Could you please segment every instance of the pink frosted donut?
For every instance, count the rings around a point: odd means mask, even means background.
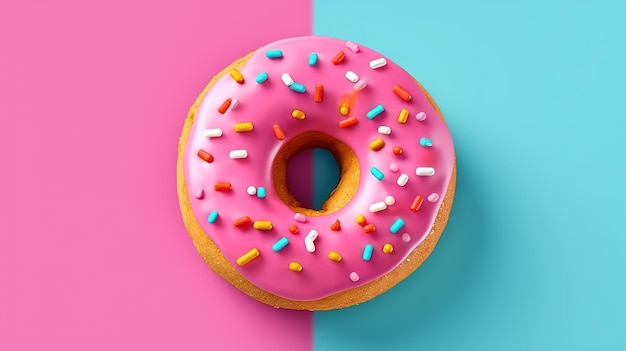
[[[411,75],[381,54],[357,44],[327,37],[310,36],[281,40],[267,45],[234,63],[214,78],[193,105],[185,124],[179,146],[178,192],[185,225],[197,249],[212,269],[229,282],[254,298],[276,307],[315,310],[341,308],[368,300],[384,292],[413,272],[429,255],[446,225],[453,199],[455,183],[455,154],[451,137],[442,115],[428,94]],[[287,187],[286,164],[295,153],[311,147],[325,147],[333,153],[341,169],[341,180],[322,210],[316,211],[297,202]]]

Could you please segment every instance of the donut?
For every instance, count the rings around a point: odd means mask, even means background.
[[[279,40],[260,48],[233,63],[212,79],[193,104],[185,121],[178,148],[177,187],[184,225],[198,252],[211,269],[228,282],[251,297],[274,307],[301,310],[327,310],[347,307],[367,301],[383,293],[414,272],[431,253],[446,225],[453,201],[456,175],[456,159],[451,135],[440,110],[425,89],[408,73],[388,58],[362,45],[330,37],[309,36]],[[287,184],[287,165],[294,155],[311,148],[326,148],[336,160],[340,171],[339,183],[320,210],[309,208],[297,200]]]

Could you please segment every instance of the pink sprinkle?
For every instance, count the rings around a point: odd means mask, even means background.
[[[416,115],[416,119],[419,121],[424,121],[426,118],[426,114],[424,112],[420,112]]]
[[[435,202],[439,199],[439,195],[437,193],[433,193],[429,195],[427,199],[431,202]]]
[[[347,47],[352,51],[355,52],[359,52],[360,50],[359,46],[353,42],[347,41],[345,45]]]
[[[196,192],[195,193],[195,197],[198,199],[202,199],[204,196],[204,191],[201,187],[199,190],[198,188]]]
[[[349,276],[352,281],[355,282],[359,281],[360,277],[359,276],[356,272],[351,272]]]
[[[303,222],[303,223],[306,222],[306,216],[300,213],[296,213],[294,216],[294,218],[296,221]]]
[[[394,173],[399,171],[399,167],[394,163],[391,163],[389,166],[390,171],[394,172]]]
[[[410,235],[408,233],[404,233],[402,236],[402,240],[405,242],[409,242],[411,239]]]
[[[360,91],[366,87],[367,85],[366,81],[362,79],[363,80],[360,80],[356,83],[354,84],[353,89],[355,91]]]

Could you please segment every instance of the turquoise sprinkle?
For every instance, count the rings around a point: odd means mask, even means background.
[[[280,50],[269,50],[267,51],[266,52],[266,57],[271,59],[275,58],[279,58],[283,57],[283,52]]]
[[[214,211],[211,212],[208,217],[208,222],[212,224],[217,220],[218,216],[218,212],[214,210]]]
[[[366,261],[370,261],[373,251],[373,246],[369,244],[367,244],[364,249],[362,258]]]
[[[370,170],[371,174],[375,177],[380,181],[381,181],[384,179],[384,175],[382,171],[375,167],[372,167]]]
[[[379,104],[369,111],[366,116],[367,116],[368,119],[372,119],[379,115],[380,114],[385,111],[383,105]]]
[[[420,145],[423,147],[431,147],[432,145],[432,140],[427,138],[421,138],[420,141]]]
[[[266,189],[263,187],[258,187],[257,192],[257,197],[262,199],[266,197]]]
[[[303,93],[306,92],[305,86],[299,83],[295,83],[295,82],[289,86],[290,89],[299,93]]]
[[[283,237],[275,243],[273,244],[272,249],[274,252],[278,252],[284,248],[288,243],[289,242],[287,238],[285,237]]]
[[[403,219],[402,218],[398,218],[391,226],[390,229],[391,233],[395,234],[399,232],[402,227],[403,227],[405,223]]]
[[[311,53],[309,57],[308,64],[311,66],[315,66],[317,63],[318,59],[318,55],[315,53]]]
[[[269,77],[267,73],[266,72],[262,72],[256,77],[256,81],[259,85],[260,84],[266,81],[268,78]]]

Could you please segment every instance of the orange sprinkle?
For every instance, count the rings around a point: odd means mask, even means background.
[[[285,134],[280,125],[273,125],[273,130],[275,135],[278,140],[282,140],[285,138]]]
[[[393,149],[393,152],[395,155],[399,155],[403,153],[403,149],[399,146],[395,146]]]
[[[242,217],[235,220],[234,221],[233,223],[235,227],[243,227],[248,225],[252,222],[250,218],[251,217],[246,216],[244,217]]]
[[[331,251],[330,253],[329,251],[328,258],[331,260],[335,262],[340,262],[342,260],[342,256],[338,253],[334,251]]]
[[[345,53],[343,51],[339,51],[336,55],[332,60],[333,64],[337,65],[338,64],[343,61],[345,57]]]
[[[339,220],[334,220],[336,221],[332,223],[330,227],[331,230],[335,231],[339,231],[341,229],[340,222]]]
[[[293,261],[295,262],[291,262],[288,267],[289,267],[290,270],[294,272],[301,272],[303,269],[302,265],[300,263]]]
[[[407,109],[402,109],[398,117],[398,122],[404,124],[406,123],[408,119],[409,113]]]
[[[214,157],[209,153],[203,150],[199,150],[198,153],[198,157],[208,163],[212,163],[214,161]]]
[[[378,151],[382,149],[383,148],[385,144],[383,140],[380,137],[369,144],[369,148],[374,151]]]
[[[348,128],[357,124],[358,122],[357,118],[353,116],[351,117],[350,117],[341,121],[340,120],[339,126],[342,128]]]
[[[395,85],[393,88],[393,92],[403,100],[406,101],[410,101],[412,97],[409,92],[402,87],[398,85]]]
[[[349,114],[350,110],[350,105],[347,103],[342,103],[340,107],[339,111],[341,115],[346,116]]]
[[[375,231],[376,230],[376,226],[375,228],[374,224],[368,224],[364,226],[363,229],[365,233],[370,233]]]
[[[232,69],[230,72],[230,75],[237,83],[242,84],[244,83],[244,78],[242,74],[236,69]]]
[[[367,223],[366,218],[362,215],[358,215],[356,219],[357,224],[359,224],[361,226],[365,226]]]
[[[217,182],[214,186],[214,190],[217,191],[230,191],[232,190],[232,186],[231,183],[227,182]]]
[[[318,102],[322,102],[323,94],[323,85],[321,84],[316,84],[315,88],[314,97],[314,101],[320,103]]]
[[[385,244],[384,245],[382,250],[385,254],[389,254],[392,253],[394,248],[393,247],[391,244],[387,243]]]
[[[414,199],[410,207],[410,211],[417,212],[421,206],[423,202],[423,197],[419,195]]]
[[[219,108],[218,111],[221,114],[223,114],[227,111],[231,104],[232,103],[232,99],[231,98],[227,98],[224,102]]]
[[[292,225],[289,227],[289,231],[293,234],[297,234],[299,232],[299,228],[295,225]]]

